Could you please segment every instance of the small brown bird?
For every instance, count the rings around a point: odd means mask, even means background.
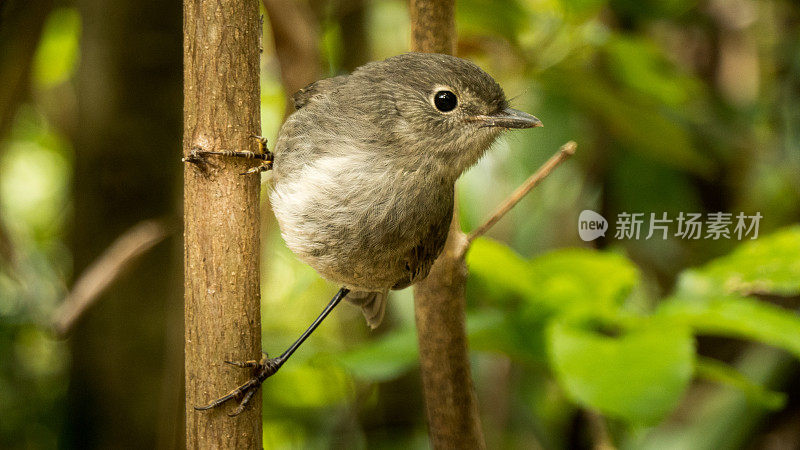
[[[452,217],[455,181],[465,170],[477,162],[503,129],[541,127],[538,118],[509,107],[503,90],[492,77],[468,60],[442,54],[408,53],[361,66],[351,74],[317,81],[296,93],[293,98],[296,110],[281,127],[273,153],[229,152],[198,152],[201,156],[212,154],[261,158],[266,161],[261,169],[273,168],[274,177],[270,200],[285,242],[296,255],[329,280],[343,286],[314,323],[281,356],[231,365],[254,368],[254,378],[221,398],[199,409],[209,409],[242,395],[242,400],[232,416],[242,411],[262,382],[277,370],[343,298],[360,306],[370,327],[379,326],[384,314],[388,289],[402,289],[426,277],[444,245]]]

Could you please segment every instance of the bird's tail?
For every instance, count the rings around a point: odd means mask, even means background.
[[[364,316],[371,329],[377,328],[382,321],[385,313],[387,292],[369,292],[358,291],[347,294],[346,300],[353,304],[361,307]]]

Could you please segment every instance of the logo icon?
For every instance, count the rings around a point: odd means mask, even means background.
[[[601,236],[605,236],[605,234],[608,229],[608,222],[603,216],[591,210],[584,210],[579,214],[578,226],[578,230],[580,237],[583,241],[591,241],[596,239]]]

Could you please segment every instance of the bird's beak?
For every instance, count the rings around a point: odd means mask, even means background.
[[[510,108],[506,108],[495,114],[474,116],[473,120],[481,123],[481,127],[523,128],[543,127],[542,122],[537,118],[524,112]]]

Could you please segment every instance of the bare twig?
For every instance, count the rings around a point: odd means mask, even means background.
[[[569,141],[560,147],[559,151],[555,154],[547,161],[508,197],[500,204],[489,218],[480,226],[467,235],[466,244],[463,248],[465,252],[471,243],[478,237],[482,236],[506,214],[526,195],[544,179],[561,163],[573,155],[578,145],[573,141]]]
[[[147,220],[137,224],[129,229],[114,241],[79,277],[71,290],[66,296],[54,315],[53,328],[57,335],[62,336],[66,334],[83,314],[118,277],[142,255],[170,234],[168,228],[161,220]]]

